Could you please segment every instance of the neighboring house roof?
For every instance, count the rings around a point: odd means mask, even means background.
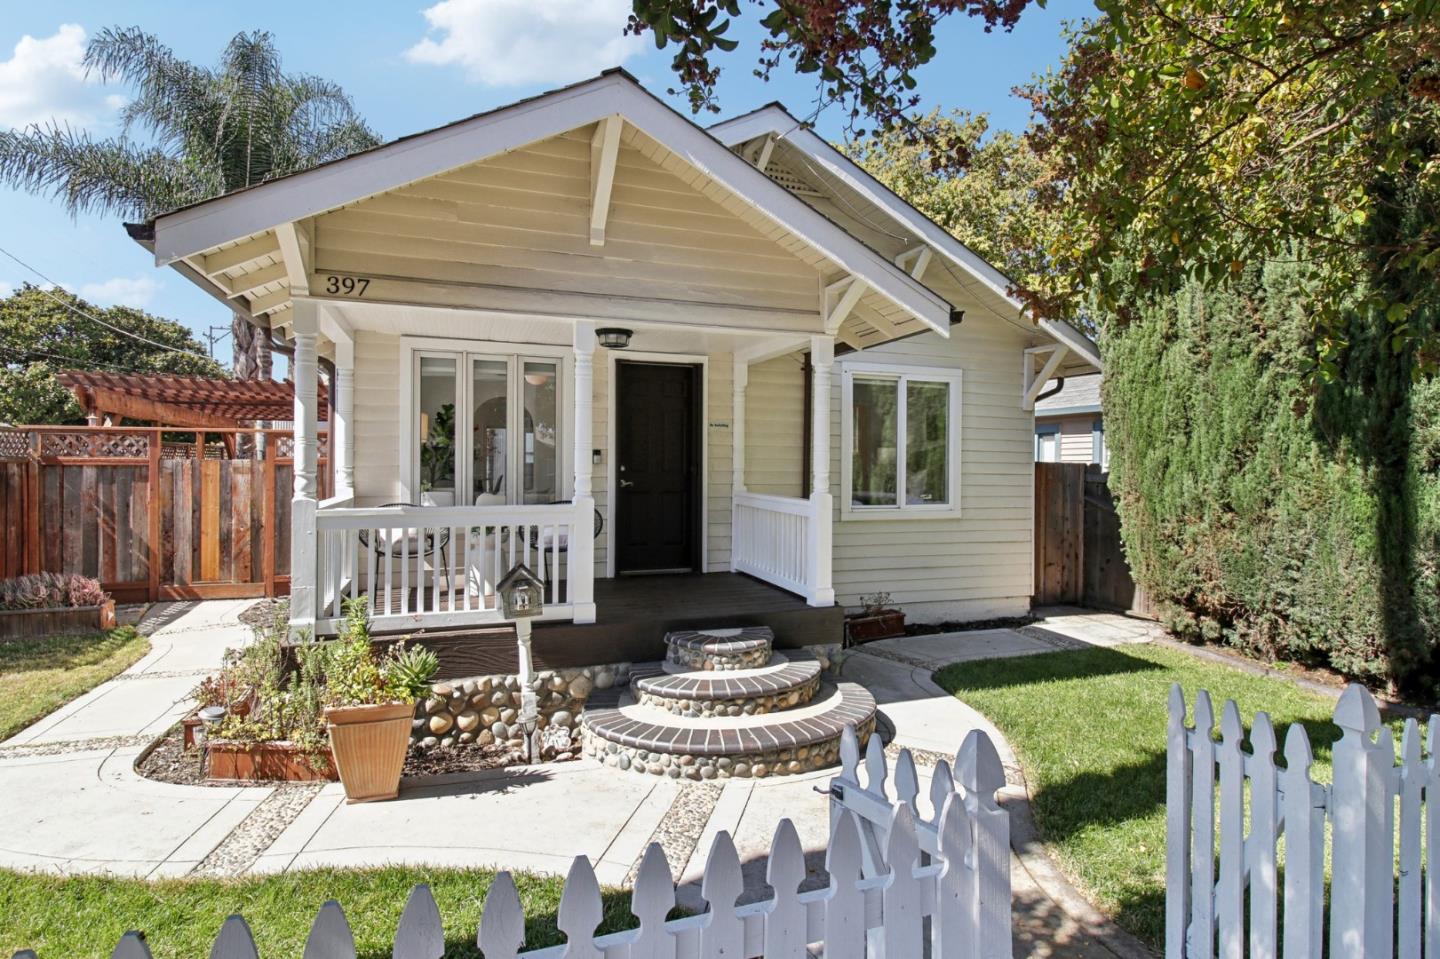
[[[1036,401],[1034,411],[1037,419],[1071,415],[1102,412],[1101,397],[1101,374],[1066,376],[1058,392]],[[1045,385],[1046,392],[1054,388],[1054,381]]]
[[[160,426],[231,428],[256,421],[289,420],[294,414],[294,389],[292,383],[263,380],[236,380],[167,374],[125,374],[83,371],[68,371],[57,374],[57,380],[72,392],[86,413],[106,414],[153,422]],[[321,384],[318,404],[320,420],[327,419],[328,403],[325,388]]]
[[[709,131],[733,148],[767,135],[799,151],[811,173],[829,181],[826,186],[836,191],[847,191],[938,252],[1014,309],[1017,319],[1025,307],[1010,291],[1014,283],[1003,273],[864,170],[776,102],[746,114],[711,126]],[[1034,324],[1050,338],[1067,346],[1080,362],[1061,365],[1081,372],[1102,367],[1097,347],[1090,339],[1067,323],[1042,318]],[[782,182],[789,170],[780,172]]]
[[[287,225],[530,144],[618,116],[849,274],[865,279],[870,288],[941,335],[948,336],[952,304],[779,185],[703,129],[653,95],[623,70],[610,70],[601,76],[283,177],[157,216],[149,224],[131,228],[131,235],[152,250],[159,265],[175,264],[194,279],[197,275],[180,260],[218,249],[220,262],[265,250],[285,255]],[[242,298],[251,313],[272,313],[287,308],[290,288],[309,281],[291,269],[288,254],[261,286],[227,293]]]

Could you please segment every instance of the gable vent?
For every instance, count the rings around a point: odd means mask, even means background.
[[[811,186],[790,168],[773,157],[767,165],[765,172],[774,181],[793,194],[800,195],[818,197],[823,195]]]

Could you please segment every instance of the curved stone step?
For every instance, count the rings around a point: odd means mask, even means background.
[[[774,638],[773,632],[766,626],[747,626],[743,627],[678,630],[667,633],[665,640],[667,647],[667,661],[689,669],[708,671],[758,668],[769,663]]]
[[[637,703],[656,707],[674,715],[697,717],[733,717],[771,713],[806,705],[812,700],[820,684],[821,665],[811,652],[796,649],[787,653],[773,652],[770,665],[748,670],[684,671],[667,662],[663,671],[638,670],[631,683],[632,692]]]
[[[676,717],[656,707],[636,703],[628,691],[618,696],[594,693],[581,716],[585,752],[615,768],[676,778],[707,779],[797,774],[837,764],[840,738],[846,725],[854,725],[863,744],[875,727],[876,707],[873,697],[858,684],[823,682],[813,701],[801,708],[762,715],[716,718]]]

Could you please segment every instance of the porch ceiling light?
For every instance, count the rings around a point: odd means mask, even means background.
[[[603,328],[596,331],[596,336],[600,345],[608,349],[627,349],[634,332],[623,328]]]

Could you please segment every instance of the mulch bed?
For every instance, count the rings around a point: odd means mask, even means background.
[[[968,631],[1006,629],[1014,629],[1034,624],[1040,620],[1036,616],[1024,616],[960,622],[948,622],[932,624],[907,623],[905,635],[910,636]]]
[[[523,764],[523,760],[505,746],[461,746],[427,750],[413,749],[408,753],[402,776],[406,778],[432,775],[474,772]],[[200,771],[200,758],[194,750],[184,751],[178,724],[165,734],[136,765],[136,770],[142,777],[172,784],[231,787],[245,783],[207,781]],[[573,761],[576,757],[572,757],[552,761]],[[257,781],[254,785],[270,785]]]
[[[266,598],[258,601],[240,612],[237,617],[242,624],[255,628],[264,629],[272,626],[278,621],[288,619],[288,598]]]

